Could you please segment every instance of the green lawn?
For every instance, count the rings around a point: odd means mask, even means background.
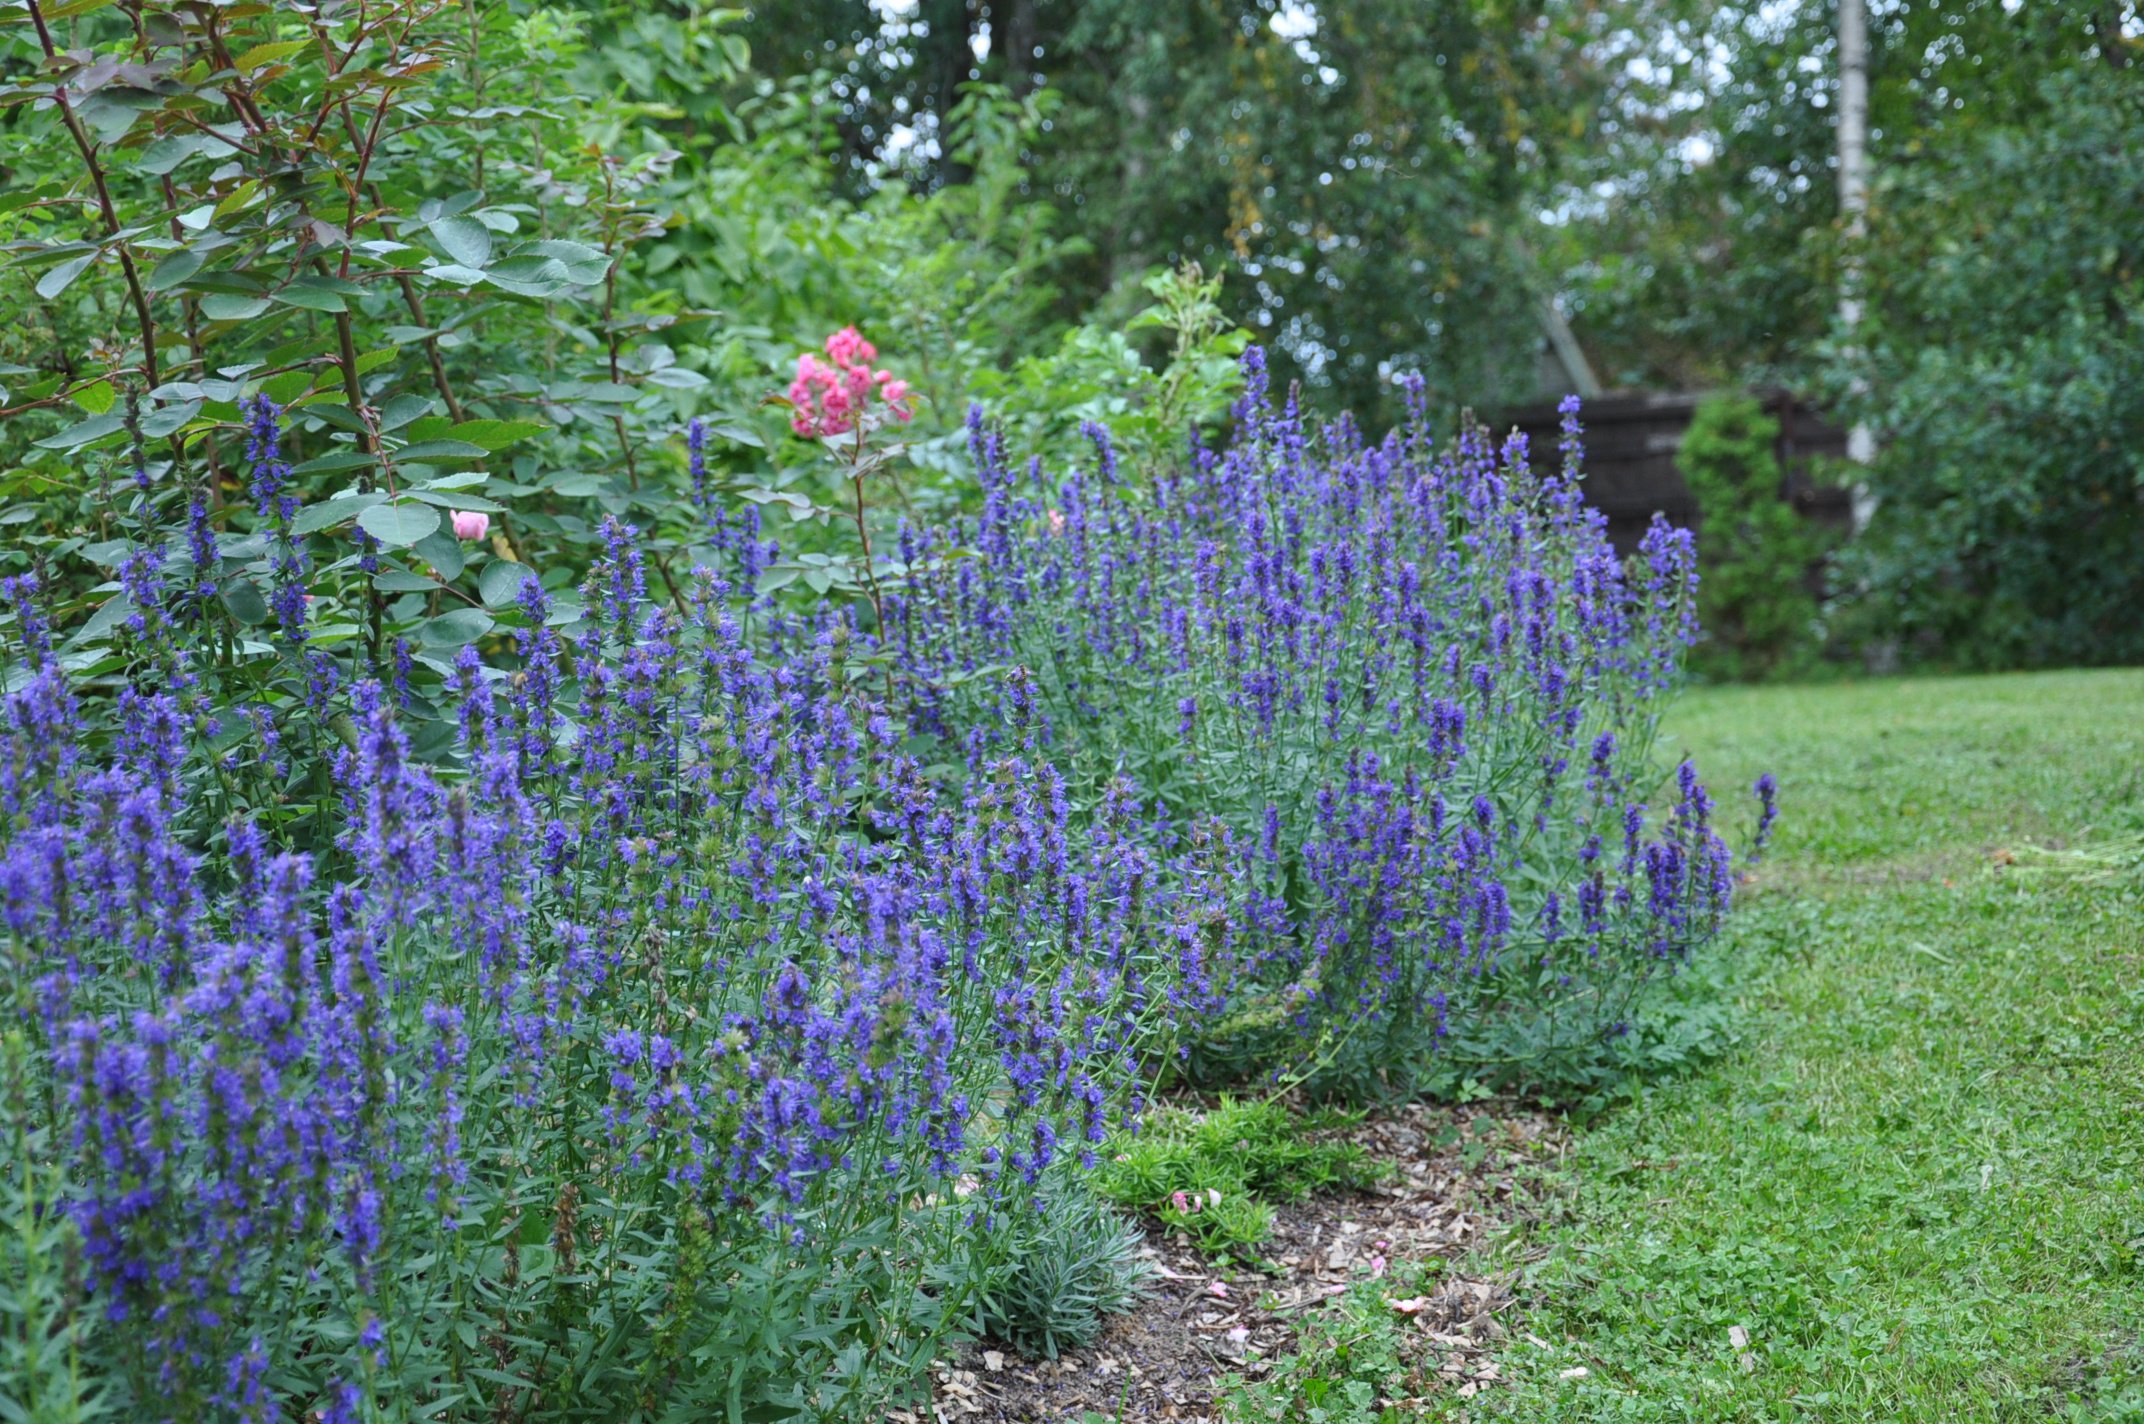
[[[2144,672],[2122,671],[1697,692],[1678,706],[1667,740],[1694,755],[1723,801],[1767,768],[1779,774],[1785,815],[1774,856],[1745,894],[1731,948],[1743,1033],[1736,1051],[1677,1080],[1657,1083],[1579,1133],[1552,1191],[1551,1217],[1508,1248],[1548,1251],[1526,1269],[1527,1329],[1551,1348],[1515,1339],[1503,1367],[1516,1384],[1466,1405],[1473,1415],[1534,1420],[2144,1419],[2144,892],[2037,880],[1993,869],[1994,852],[2022,841],[2079,837],[2144,803]],[[1736,1325],[1749,1333],[1746,1364],[1729,1341]]]

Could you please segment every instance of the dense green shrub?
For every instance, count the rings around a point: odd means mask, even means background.
[[[1906,651],[1969,666],[2123,662],[2144,657],[2144,362],[2144,163],[2144,99],[2133,68],[2100,61],[2042,83],[2026,119],[1965,133],[1913,162],[1880,169],[1867,251],[1869,302],[1866,328],[1834,365],[1849,411],[1873,425],[1882,449],[1867,479],[1878,500],[1868,531],[1841,555],[1839,588],[1860,603],[1877,633],[1903,638]]]
[[[1058,253],[1046,210],[1015,201],[1019,141],[1038,113],[987,93],[974,96],[950,137],[972,161],[976,182],[926,197],[889,187],[860,202],[835,196],[805,93],[769,90],[735,114],[715,95],[745,85],[731,15],[485,3],[450,9],[404,1],[357,11],[72,6],[0,36],[22,63],[0,131],[8,194],[0,220],[11,258],[0,288],[27,316],[0,333],[0,497],[8,530],[0,572],[35,572],[76,667],[122,666],[137,606],[125,570],[159,536],[164,566],[191,563],[196,595],[183,616],[204,626],[190,697],[238,760],[210,820],[242,806],[293,833],[328,801],[327,763],[348,731],[304,710],[309,686],[393,677],[419,758],[451,747],[447,688],[458,648],[502,649],[525,570],[538,572],[565,621],[609,517],[635,522],[664,603],[682,610],[694,564],[711,561],[799,608],[863,592],[835,466],[764,401],[778,369],[856,310],[913,339],[901,367],[919,397],[902,456],[875,481],[871,519],[960,508],[973,479],[953,474],[964,392],[986,372],[988,389],[1039,448],[1053,448],[1087,418],[1118,421],[1154,459],[1228,399],[1235,345],[1200,278],[1157,278],[1155,310],[1127,330],[1059,330],[1043,316]],[[276,744],[269,782],[256,785],[237,742],[256,734]],[[1160,370],[1140,360],[1147,325],[1178,336]],[[565,72],[583,102],[540,103]],[[274,451],[257,449],[264,399],[278,432]],[[690,413],[707,413],[688,442],[676,438]]]
[[[1817,600],[1810,581],[1821,542],[1786,498],[1776,451],[1779,425],[1751,395],[1725,392],[1700,402],[1678,452],[1677,463],[1701,511],[1696,535],[1699,571],[1698,604],[1704,634],[1692,653],[1693,669],[1727,679],[1775,677],[1804,669],[1816,650]]]

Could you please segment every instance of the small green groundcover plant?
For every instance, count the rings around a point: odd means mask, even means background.
[[[1004,1227],[1010,1238],[995,1244],[974,1274],[972,1327],[975,1334],[1006,1341],[1028,1355],[1056,1360],[1063,1350],[1092,1344],[1107,1316],[1128,1310],[1144,1293],[1154,1267],[1143,1254],[1144,1235],[1095,1193],[1091,1183],[1060,1176],[1037,1211],[1020,1215]],[[947,1286],[963,1286],[958,1269],[939,1273]]]
[[[1274,1203],[1293,1203],[1325,1189],[1371,1186],[1383,1178],[1379,1167],[1359,1146],[1335,1135],[1360,1120],[1358,1115],[1330,1110],[1298,1115],[1272,1100],[1242,1100],[1224,1096],[1207,1112],[1172,1106],[1155,1112],[1140,1137],[1125,1141],[1092,1181],[1097,1192],[1121,1206],[1150,1213],[1169,1228],[1180,1231],[1210,1256],[1257,1264],[1257,1249],[1271,1232]]]
[[[1220,1392],[1229,1424],[1397,1424],[1424,1417],[1419,1399],[1432,1389],[1436,1360],[1424,1345],[1412,1312],[1402,1308],[1430,1291],[1443,1265],[1440,1261],[1398,1264],[1389,1274],[1359,1276],[1337,1300],[1304,1317],[1296,1349],[1255,1379],[1229,1375]]]

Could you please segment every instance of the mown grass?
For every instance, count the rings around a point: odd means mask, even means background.
[[[2144,1418],[2144,897],[2132,888],[2076,885],[1999,870],[1998,853],[2023,841],[2086,837],[2144,799],[2144,672],[2119,671],[1873,683],[1809,689],[1718,689],[1686,698],[1669,731],[1722,787],[1777,770],[1786,810],[1775,854],[1748,892],[1733,951],[1745,1037],[1735,1053],[1679,1081],[1657,1084],[1577,1138],[1552,1223],[1534,1238],[1551,1253],[1527,1272],[1533,1331],[1555,1348],[1515,1347],[1506,1364],[1517,1384],[1474,1412],[1528,1419],[1698,1420]]]
[[[1547,1190],[1547,1216],[1501,1248],[1523,1271],[1523,1315],[1501,1362],[1510,1385],[1446,1407],[1452,1417],[1561,1421],[2144,1419],[2144,889],[2074,884],[1998,868],[1999,852],[2022,842],[2086,838],[2144,802],[2144,672],[2113,671],[1693,693],[1668,729],[1723,794],[1771,768],[1781,779],[1785,816],[1774,854],[1747,890],[1728,953],[1741,1037],[1730,1053],[1677,1079],[1654,1082],[1586,1127]]]

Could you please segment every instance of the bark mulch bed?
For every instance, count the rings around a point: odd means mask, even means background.
[[[1255,1381],[1295,1345],[1298,1322],[1371,1272],[1373,1257],[1382,1255],[1394,1270],[1407,1260],[1464,1261],[1489,1231],[1514,1222],[1530,1210],[1519,1169],[1562,1152],[1561,1130],[1543,1118],[1488,1104],[1457,1108],[1412,1107],[1371,1118],[1348,1134],[1393,1173],[1379,1189],[1328,1194],[1277,1209],[1274,1233],[1263,1249],[1273,1274],[1212,1266],[1180,1237],[1149,1224],[1146,1252],[1156,1270],[1153,1288],[1140,1307],[1111,1321],[1094,1345],[1051,1361],[1024,1357],[1006,1345],[984,1340],[937,1366],[929,1408],[892,1414],[889,1424],[1077,1424],[1088,1411],[1109,1420],[1173,1420],[1209,1424],[1220,1419],[1215,1400],[1229,1375]],[[1392,1301],[1421,1331],[1422,1360],[1435,1388],[1470,1397],[1497,1380],[1491,1346],[1506,1330],[1496,1316],[1512,1299],[1507,1280],[1447,1266],[1426,1296]]]

